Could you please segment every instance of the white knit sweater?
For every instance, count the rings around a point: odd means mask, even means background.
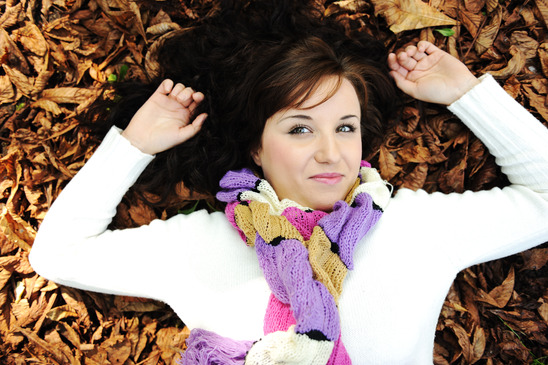
[[[457,194],[429,193],[402,189],[391,200],[381,219],[355,250],[355,269],[348,274],[340,303],[343,342],[355,364],[431,364],[436,323],[447,292],[457,273],[468,266],[510,255],[548,241],[548,130],[500,88],[491,76],[486,76],[481,83],[449,107],[488,147],[513,185],[503,189]],[[31,264],[39,274],[58,283],[87,290],[154,298],[168,303],[190,328],[200,327],[237,339],[256,340],[262,336],[263,318],[270,292],[259,267],[253,249],[246,246],[222,213],[195,212],[189,215],[178,215],[166,221],[154,221],[148,226],[116,231],[106,230],[123,195],[153,158],[136,149],[113,127],[95,154],[65,189],[50,209],[39,230],[30,257]]]

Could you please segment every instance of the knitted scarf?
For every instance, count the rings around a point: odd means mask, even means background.
[[[222,191],[217,194],[217,199],[227,203],[225,214],[247,245],[255,248],[261,269],[272,292],[265,317],[263,338],[257,341],[235,341],[204,330],[196,329],[191,331],[181,364],[352,364],[342,342],[338,303],[347,271],[353,269],[353,256],[356,245],[379,219],[390,197],[390,190],[374,168],[363,161],[360,173],[346,199],[336,202],[331,213],[312,210],[285,199],[280,201],[269,182],[257,177],[249,170],[229,171],[220,182]]]

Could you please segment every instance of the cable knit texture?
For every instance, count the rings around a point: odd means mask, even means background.
[[[222,191],[217,194],[218,199],[227,203],[226,215],[248,246],[254,246],[260,266],[272,293],[265,317],[264,330],[265,337],[254,343],[247,341],[234,341],[203,330],[191,335],[187,342],[187,349],[181,364],[352,364],[341,340],[341,328],[337,305],[347,271],[353,267],[353,254],[356,245],[378,220],[390,196],[390,191],[377,172],[364,162],[354,185],[345,200],[336,202],[331,213],[311,210],[286,199],[280,201],[271,185],[265,180],[258,178],[248,169],[228,172],[220,183]]]

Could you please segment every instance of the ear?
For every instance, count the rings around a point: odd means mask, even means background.
[[[259,147],[251,151],[251,156],[253,160],[257,166],[262,167],[261,156],[261,151],[262,153],[261,147]]]

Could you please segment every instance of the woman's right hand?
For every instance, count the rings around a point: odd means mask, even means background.
[[[165,79],[154,93],[143,105],[132,118],[129,124],[122,134],[134,146],[145,153],[153,155],[166,150],[186,141],[197,134],[207,116],[205,113],[198,115],[191,123],[191,118],[195,109],[204,98],[203,94],[181,84],[174,84],[172,80]]]

